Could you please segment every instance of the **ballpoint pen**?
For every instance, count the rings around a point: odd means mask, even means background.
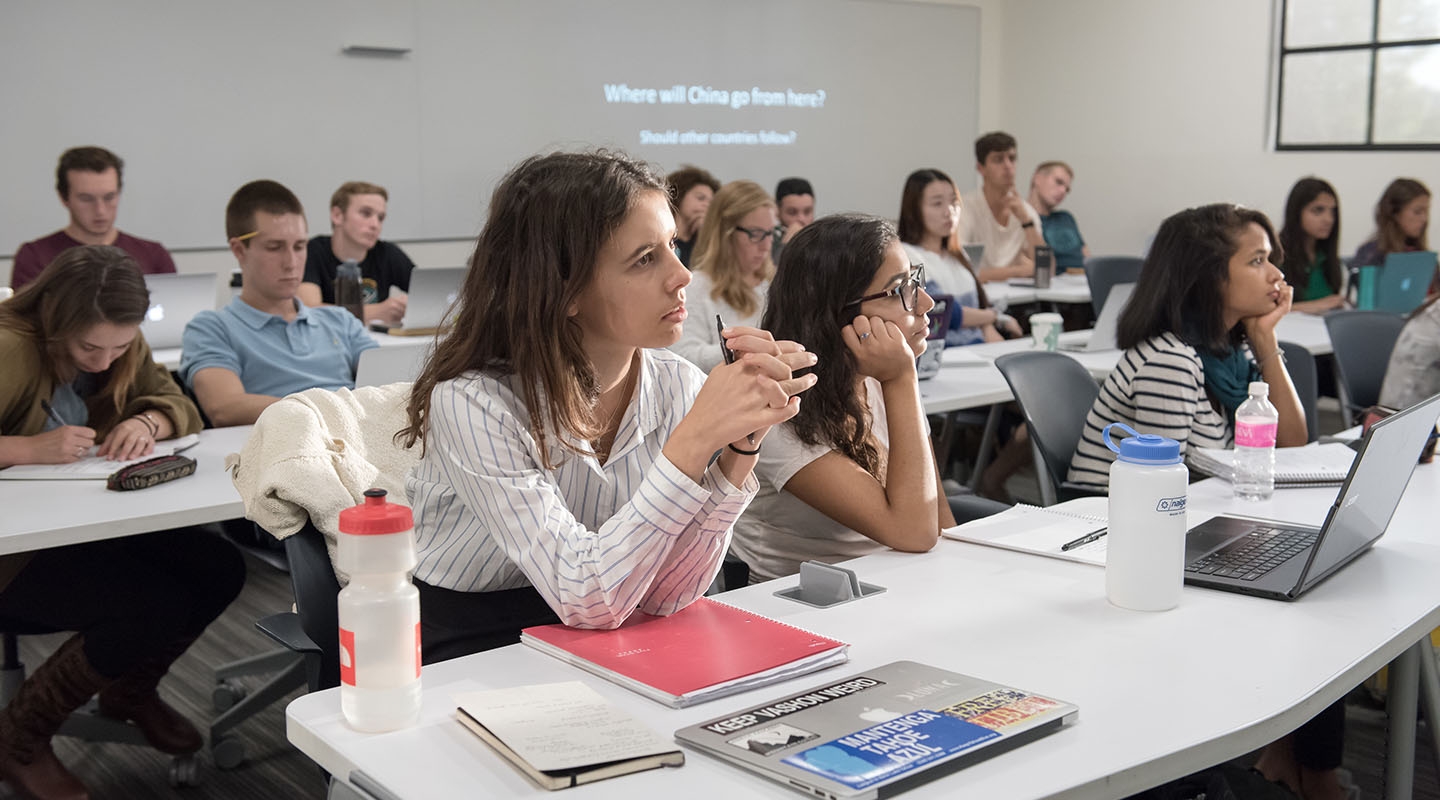
[[[1078,547],[1097,541],[1108,533],[1108,528],[1103,528],[1087,534],[1079,538],[1064,544],[1060,548],[1062,552],[1067,552]]]
[[[68,424],[55,410],[48,401],[42,399],[40,402],[42,409],[50,420],[60,427],[66,427]]]

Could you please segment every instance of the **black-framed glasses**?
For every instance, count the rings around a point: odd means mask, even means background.
[[[775,230],[771,229],[755,228],[747,228],[740,226],[736,226],[734,230],[742,233],[753,243],[759,243],[767,238],[775,235]]]
[[[904,309],[908,312],[916,312],[918,308],[918,296],[925,283],[924,265],[911,264],[911,270],[907,279],[885,291],[865,296],[851,301],[845,308],[849,308],[870,300],[880,299],[892,296],[898,296]]]

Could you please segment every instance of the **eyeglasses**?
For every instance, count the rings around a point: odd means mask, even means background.
[[[849,308],[870,300],[880,299],[892,296],[898,296],[904,309],[908,312],[915,312],[918,308],[918,295],[925,282],[924,266],[912,264],[910,273],[906,280],[883,292],[864,296],[848,303],[845,308]]]
[[[775,235],[774,229],[750,228],[737,226],[734,230],[742,233],[753,243],[757,243],[761,242],[767,238]]]

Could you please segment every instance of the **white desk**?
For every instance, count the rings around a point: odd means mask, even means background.
[[[1015,305],[1034,302],[1065,303],[1090,303],[1091,299],[1087,279],[1083,273],[1067,273],[1053,276],[1050,288],[1038,289],[1032,286],[1019,286],[1006,281],[991,281],[984,284],[986,294],[991,303],[1003,309]]]
[[[378,342],[381,347],[428,347],[434,340],[434,335],[396,336],[372,331],[368,331],[373,339]],[[182,348],[160,348],[152,350],[152,357],[154,361],[161,364],[171,371],[177,371],[180,364],[182,352]]]
[[[520,645],[426,667],[423,719],[416,728],[378,736],[355,733],[342,722],[337,689],[301,697],[286,710],[289,740],[341,779],[360,769],[399,798],[429,798],[482,790],[490,796],[540,796],[544,794],[453,720],[453,692],[578,678],[662,733],[906,657],[1067,699],[1080,705],[1077,726],[905,793],[905,797],[1118,798],[1258,748],[1302,724],[1440,624],[1440,542],[1433,533],[1433,499],[1440,487],[1440,465],[1420,467],[1387,534],[1373,549],[1293,604],[1187,587],[1178,610],[1156,614],[1120,610],[1105,602],[1102,568],[943,540],[930,554],[883,553],[850,562],[864,580],[887,587],[888,592],[828,610],[812,609],[771,595],[795,582],[792,577],[726,594],[728,602],[852,643],[851,664],[685,710],[672,710]],[[683,769],[646,772],[573,790],[593,798],[676,796],[796,798],[795,791],[692,751]],[[1335,489],[1279,491],[1271,502],[1243,505],[1244,511],[1318,522]],[[1213,511],[1236,507],[1226,483],[1214,481],[1192,486],[1191,508]]]
[[[0,479],[0,507],[5,510],[0,522],[0,554],[22,552],[243,517],[244,505],[223,465],[226,454],[239,451],[250,432],[250,425],[201,431],[200,443],[183,454],[197,460],[196,472],[186,478],[137,491],[113,492],[106,489],[104,480],[25,481]]]

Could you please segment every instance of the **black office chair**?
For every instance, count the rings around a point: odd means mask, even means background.
[[[1316,407],[1318,396],[1318,387],[1317,366],[1314,356],[1301,345],[1291,342],[1280,341],[1279,346],[1285,360],[1287,370],[1295,387],[1305,415],[1307,424],[1307,442],[1315,442],[1318,437],[1318,420]]]
[[[308,519],[301,529],[284,540],[294,594],[296,610],[279,613],[259,619],[255,625],[267,635],[303,659],[306,686],[312,692],[334,687],[340,684],[337,598],[341,589],[328,554],[324,536]]]
[[[1130,256],[1099,256],[1087,259],[1084,268],[1091,297],[1091,303],[1096,318],[1098,319],[1110,290],[1117,283],[1134,283],[1138,278],[1143,262],[1142,258]]]
[[[1405,320],[1402,316],[1389,312],[1375,311],[1346,310],[1330,312],[1324,319],[1332,344],[1337,386],[1342,404],[1352,424],[1366,408],[1377,403],[1390,357]]]
[[[1067,355],[1042,351],[1031,351],[1002,355],[994,363],[1008,383],[1025,420],[1034,452],[1043,505],[1048,506],[1072,498],[1104,494],[1091,488],[1071,484],[1065,481],[1074,452],[1083,432],[1086,418],[1099,392],[1099,385],[1080,363]]]

